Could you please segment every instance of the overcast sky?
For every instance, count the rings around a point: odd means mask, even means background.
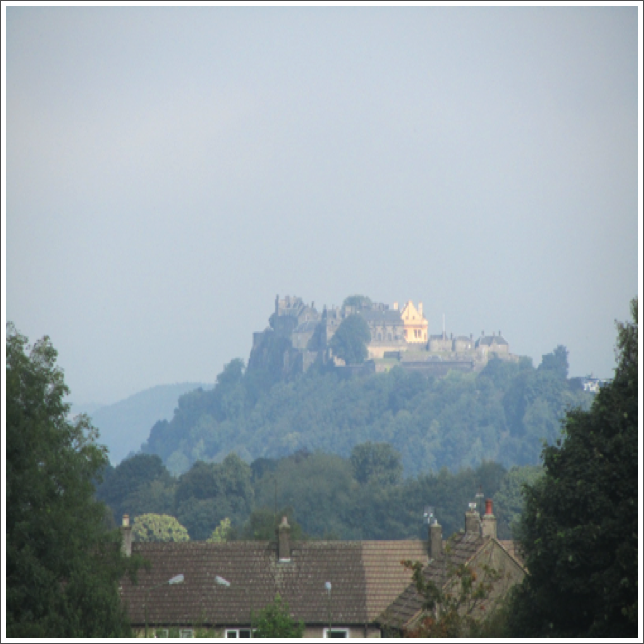
[[[441,332],[443,312],[448,334],[503,332],[512,352],[533,357],[535,365],[560,343],[568,348],[571,375],[613,376],[615,319],[629,319],[629,300],[638,293],[638,16],[636,8],[237,7],[163,8],[7,8],[6,20],[6,316],[31,340],[50,335],[75,403],[111,403],[159,383],[212,380],[233,357],[248,359],[253,332],[265,329],[276,295],[298,295],[320,309],[356,292],[386,303],[422,300],[431,333]]]

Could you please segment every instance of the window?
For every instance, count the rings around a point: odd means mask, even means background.
[[[324,638],[349,638],[349,629],[334,628],[330,629],[326,628],[323,631]]]
[[[225,638],[251,638],[251,629],[225,629]]]
[[[167,638],[169,637],[169,633],[168,629],[156,629],[155,632],[155,637],[158,638]]]
[[[193,636],[193,630],[191,629],[183,629],[181,630],[180,631],[180,638],[192,638]]]

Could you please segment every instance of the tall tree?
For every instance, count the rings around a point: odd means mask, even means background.
[[[395,485],[400,482],[403,471],[400,453],[387,443],[373,443],[369,441],[353,448],[350,458],[356,480],[362,484],[372,482],[381,485]]]
[[[370,342],[371,337],[368,324],[361,315],[353,314],[344,319],[331,339],[329,343],[330,347],[337,356],[342,359],[348,364],[360,364],[364,362],[368,355],[368,350],[366,345]]]
[[[538,637],[636,637],[638,629],[638,427],[638,387],[637,354],[638,313],[636,298],[631,304],[633,322],[618,325],[617,366],[613,382],[600,390],[589,412],[574,410],[567,414],[562,439],[543,449],[544,474],[534,485],[526,487],[526,508],[521,522],[522,542],[529,573],[517,594],[510,615],[511,635]]]
[[[560,378],[564,380],[567,378],[569,365],[568,364],[568,351],[565,346],[559,345],[552,351],[554,352],[542,356],[542,361],[538,368],[540,370],[552,371]]]
[[[361,295],[355,294],[357,295],[352,295],[345,298],[342,305],[343,308],[349,306],[358,308],[367,307],[371,306],[371,299],[367,296]]]
[[[6,351],[6,613],[7,635],[11,637],[117,637],[129,634],[129,626],[121,605],[118,589],[120,579],[134,561],[121,556],[119,534],[106,532],[106,507],[94,499],[94,480],[107,464],[106,449],[96,443],[98,435],[85,415],[68,421],[69,405],[62,400],[69,392],[56,361],[57,353],[47,336],[29,348],[27,339],[8,323]]]

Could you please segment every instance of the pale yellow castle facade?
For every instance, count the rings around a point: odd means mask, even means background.
[[[417,309],[413,304],[411,300],[406,303],[401,312],[401,316],[403,323],[403,328],[404,338],[407,343],[413,343],[418,344],[427,343],[428,339],[428,322],[423,315],[423,305],[420,301]]]

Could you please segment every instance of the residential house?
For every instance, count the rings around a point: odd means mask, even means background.
[[[400,563],[406,560],[423,563],[425,575],[441,585],[450,584],[449,567],[460,563],[480,569],[489,564],[501,573],[492,593],[496,599],[525,575],[522,566],[496,539],[496,524],[490,506],[483,519],[475,511],[466,514],[466,529],[443,546],[440,524],[430,526],[428,540],[369,541],[326,541],[290,542],[290,527],[284,517],[279,529],[279,541],[239,541],[227,543],[190,542],[176,543],[131,543],[129,526],[123,526],[125,553],[139,553],[151,563],[149,571],[140,570],[137,585],[125,578],[122,582],[121,593],[134,629],[141,636],[146,630],[164,635],[176,628],[183,637],[193,636],[197,628],[213,629],[226,638],[251,637],[253,615],[273,601],[278,593],[288,604],[293,618],[305,624],[304,638],[342,637],[353,638],[377,637],[411,626],[423,616],[422,600],[412,584],[412,573]],[[168,584],[179,575],[183,575],[183,584]]]
[[[490,612],[514,584],[520,583],[525,575],[525,569],[513,553],[515,547],[510,543],[506,549],[496,537],[496,519],[493,514],[491,500],[487,500],[485,513],[482,518],[476,510],[471,508],[465,518],[465,529],[451,537],[446,543],[442,541],[442,528],[436,521],[430,527],[429,549],[430,559],[422,571],[423,581],[432,583],[444,592],[458,593],[459,578],[456,573],[461,566],[476,572],[473,590],[483,583],[490,588],[484,599],[471,599],[461,605],[459,612],[480,619]],[[383,631],[390,634],[413,628],[428,614],[423,606],[425,598],[418,593],[415,584],[410,584],[405,590],[381,615],[380,622]],[[434,609],[432,616],[438,617],[441,610],[439,606]]]
[[[146,614],[149,633],[165,634],[177,628],[181,636],[191,637],[197,628],[213,628],[225,637],[250,637],[251,616],[272,602],[278,593],[288,604],[293,617],[306,623],[305,637],[322,638],[329,636],[329,628],[333,637],[381,637],[377,618],[410,583],[411,575],[400,563],[404,559],[428,561],[427,542],[419,540],[401,541],[332,541],[290,542],[290,528],[284,519],[279,531],[279,542],[255,541],[220,543],[197,542],[165,543],[125,543],[126,552],[141,554],[151,563],[150,571],[139,570],[137,585],[124,578],[121,594],[134,630],[141,636],[145,632]],[[184,583],[169,585],[168,580],[183,574]]]

